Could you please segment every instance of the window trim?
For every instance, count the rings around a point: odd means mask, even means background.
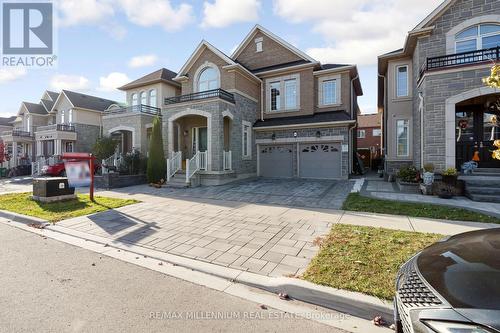
[[[394,123],[395,133],[395,156],[399,158],[406,158],[410,157],[411,154],[410,149],[411,148],[410,141],[411,135],[410,130],[411,128],[410,123],[410,119],[408,118],[396,118]],[[407,150],[407,154],[403,155],[399,154],[398,147],[399,142],[397,141],[399,140],[398,133],[398,122],[400,122],[401,121],[406,121],[408,130],[407,133],[407,140],[406,146]]]
[[[381,137],[382,135],[382,129],[378,128],[374,128],[373,130],[372,128],[372,136],[375,137]],[[375,134],[375,131],[378,131],[378,134]]]
[[[293,74],[280,77],[276,77],[270,78],[265,80],[266,94],[266,101],[265,114],[271,114],[300,111],[300,74]],[[296,102],[294,108],[286,108],[286,98],[285,81],[290,81],[295,79],[296,91]],[[271,84],[275,83],[280,83],[280,108],[276,110],[271,110]]]
[[[212,68],[216,71],[217,77],[217,88],[214,89],[220,89],[221,87],[221,73],[218,66],[214,64],[207,61],[203,65],[199,66],[195,73],[194,78],[193,86],[192,88],[193,92],[200,92],[199,89],[199,79],[204,70],[208,68],[208,67]]]
[[[397,99],[406,98],[410,97],[410,91],[409,87],[410,75],[409,67],[408,63],[403,65],[399,65],[395,66],[395,96]],[[406,69],[406,75],[407,73],[406,82],[406,95],[399,95],[399,76],[398,78],[399,73],[399,69],[405,67]]]
[[[252,125],[250,122],[243,120],[242,123],[242,150],[241,152],[242,160],[251,160],[252,158],[252,132],[253,130]],[[245,134],[247,134],[247,153],[245,156]],[[246,133],[245,132],[245,127],[249,128],[248,129]]]
[[[139,93],[139,98],[140,102],[139,105],[147,105],[148,103],[148,96],[145,90],[144,90]],[[144,100],[145,103],[143,103],[143,98]]]
[[[254,40],[256,48],[256,51],[254,52],[258,53],[263,52],[263,37],[259,37]]]
[[[155,88],[148,90],[148,105],[152,107],[157,107],[158,103],[157,102],[157,89]],[[154,91],[154,100],[155,102],[153,106],[152,104],[152,94]]]
[[[318,91],[319,89],[318,98],[318,107],[325,107],[338,106],[342,104],[341,90],[342,84],[342,78],[341,74],[335,74],[337,75],[332,75],[320,77],[318,79]],[[335,81],[336,91],[336,98],[335,102],[331,104],[327,104],[323,103],[323,83],[326,81],[332,81],[334,80]]]
[[[138,105],[139,97],[138,99],[138,94],[137,92],[133,92],[131,95],[131,99],[130,103],[132,106],[137,105]]]
[[[366,130],[362,129],[358,129],[357,134],[357,138],[360,139],[365,139],[366,137]],[[362,136],[359,134],[363,134]]]

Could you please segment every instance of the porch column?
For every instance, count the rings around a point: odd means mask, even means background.
[[[36,150],[35,155],[36,157],[41,156],[43,155],[42,146],[42,141],[40,140],[38,141],[36,141]]]
[[[14,166],[15,168],[18,164],[18,158],[17,143],[18,142],[14,141],[12,143],[12,155],[11,159],[15,160],[14,161]]]
[[[62,141],[61,139],[57,139],[56,141],[55,139],[54,155],[61,155],[62,153]]]
[[[217,113],[212,113],[211,117],[207,119],[207,128],[208,134],[212,141],[207,143],[209,144],[208,169],[210,171],[223,171],[223,161],[224,139],[224,126],[223,117],[220,112],[215,112]]]

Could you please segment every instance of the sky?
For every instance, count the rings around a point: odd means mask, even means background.
[[[408,31],[412,29],[440,4],[440,0],[190,0],[54,0],[56,11],[57,68],[43,69],[0,67],[0,116],[8,116],[17,114],[22,101],[38,102],[45,89],[57,91],[67,89],[123,102],[126,94],[115,88],[165,66],[176,72],[182,67],[201,40],[205,39],[229,56],[255,24],[261,25],[323,63],[357,64],[364,94],[358,101],[363,113],[376,113],[377,56],[402,47]]]

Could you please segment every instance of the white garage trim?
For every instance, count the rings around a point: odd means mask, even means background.
[[[345,140],[345,136],[339,135],[341,136],[323,136],[319,138],[315,137],[308,137],[286,138],[276,138],[275,140],[269,139],[257,139],[256,142],[258,144],[273,144],[296,143],[319,142],[326,142],[326,141],[330,142],[334,141],[337,142],[341,142]]]
[[[135,128],[121,125],[108,130],[108,135],[110,135],[114,132],[121,131],[130,131],[132,134],[132,146],[133,148],[137,148],[136,143],[136,139]]]

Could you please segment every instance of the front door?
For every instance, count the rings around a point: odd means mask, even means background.
[[[480,168],[500,168],[500,161],[492,158],[492,152],[495,148],[493,142],[500,139],[500,111],[486,109],[481,105],[474,105],[472,106],[457,107],[456,118],[456,166],[459,170],[463,163],[473,160],[475,152],[477,151],[479,159],[478,163]]]
[[[207,151],[208,146],[207,135],[207,128],[205,127],[195,127],[194,129],[193,127],[192,138],[192,155],[193,155],[198,151],[204,152]]]

